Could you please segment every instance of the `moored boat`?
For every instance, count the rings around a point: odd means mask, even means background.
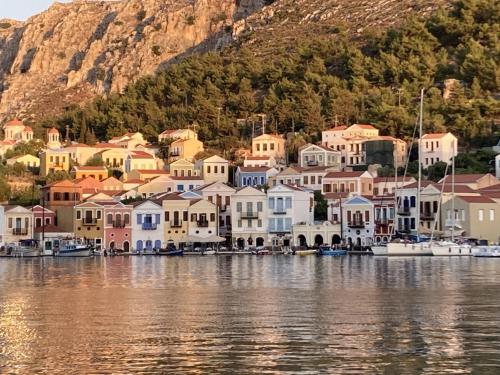
[[[297,255],[302,256],[315,255],[317,254],[317,250],[313,249],[309,249],[311,250],[298,250],[294,253]]]
[[[454,242],[448,241],[437,241],[430,244],[431,249],[434,256],[473,256],[472,246],[468,244],[458,244]]]
[[[175,245],[171,244],[169,244],[166,249],[162,249],[158,250],[157,255],[164,256],[172,256],[170,257],[177,256],[183,256],[184,254],[184,250],[182,249],[177,249]]]
[[[7,245],[6,250],[6,255],[14,257],[36,257],[40,256],[41,252],[37,240],[27,239],[29,240],[20,240],[17,244],[13,244]]]
[[[59,240],[57,245],[54,248],[54,256],[59,257],[89,257],[93,255],[93,251],[92,246],[79,239],[65,239],[63,240]]]
[[[347,255],[347,251],[342,249],[336,249],[329,246],[320,246],[318,250],[317,251],[317,255],[320,256],[335,256],[333,257],[343,256]]]
[[[500,246],[480,246],[472,248],[472,252],[474,257],[489,258],[500,258]]]

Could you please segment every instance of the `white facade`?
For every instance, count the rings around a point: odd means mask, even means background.
[[[273,157],[268,157],[264,156],[260,157],[256,156],[249,156],[245,158],[243,166],[246,167],[272,167],[276,166],[277,163],[275,158]]]
[[[341,162],[341,152],[332,149],[321,145],[308,144],[302,147],[299,151],[299,166],[303,168],[319,166],[320,167],[331,167],[340,168]]]
[[[374,207],[373,202],[368,199],[361,196],[355,196],[343,202],[342,212],[343,222],[343,234],[347,241],[347,243],[357,247],[370,246],[373,242],[374,231],[375,227],[374,220]]]
[[[208,201],[201,199],[203,200],[192,200],[188,212],[190,222],[188,228],[188,242],[198,243],[196,242],[205,243],[210,243],[215,241],[210,240],[218,236],[218,224],[217,209],[216,205]]]
[[[457,139],[452,133],[435,133],[431,134],[425,134],[420,141],[422,149],[422,164],[425,169],[438,162],[444,162],[450,164],[452,157],[458,155],[458,144]]]
[[[415,234],[417,230],[417,190],[416,183],[406,187],[396,190],[396,194],[398,205],[396,210],[397,216],[396,230],[404,234]]]
[[[235,193],[232,197],[231,213],[232,223],[232,230],[233,244],[241,248],[245,248],[251,246],[269,246],[268,237],[268,220],[267,197],[265,193],[252,187],[245,187]]]
[[[500,179],[500,154],[497,154],[495,158],[495,162],[496,178],[499,179]]]
[[[293,226],[293,230],[294,246],[303,247],[308,247],[317,246],[325,244],[334,245],[341,243],[341,232],[340,224],[335,224],[328,221],[324,221],[326,222],[302,224],[297,224]]]
[[[164,236],[163,207],[151,201],[145,201],[135,206],[133,210],[132,219],[132,249],[137,251],[157,249],[166,247]]]
[[[312,223],[314,218],[314,194],[312,190],[288,185],[276,185],[268,190],[268,219],[269,223],[268,227],[269,237],[272,246],[291,246],[293,243],[292,233],[293,225],[301,223]]]
[[[4,237],[3,239],[5,244],[16,243],[20,241],[33,238],[33,212],[21,206],[10,206],[4,207],[4,214],[2,218],[4,222]]]

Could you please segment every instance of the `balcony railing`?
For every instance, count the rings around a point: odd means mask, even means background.
[[[227,205],[221,205],[220,208],[220,212],[226,212],[228,208]]]
[[[275,209],[273,213],[275,215],[286,215],[287,213],[286,209]]]
[[[173,228],[181,228],[183,226],[183,222],[180,220],[175,220],[170,222],[170,227]]]
[[[307,161],[307,165],[310,167],[317,166],[319,165],[319,162],[316,160],[310,160],[312,161]]]
[[[269,233],[274,233],[272,234],[279,233],[287,233],[292,231],[292,229],[290,228],[282,227],[278,227],[276,228],[269,228]]]
[[[375,220],[375,224],[380,225],[387,225],[389,224],[389,220],[386,218],[380,218]]]
[[[97,225],[97,220],[98,222],[97,218],[83,218],[82,221],[83,225]]]
[[[420,219],[425,221],[434,220],[434,213],[430,212],[422,212],[420,216]]]
[[[400,207],[398,210],[398,215],[403,216],[410,216],[411,212],[410,211],[410,207]]]
[[[121,222],[113,222],[112,224],[113,228],[125,228],[128,224],[129,223]]]
[[[352,220],[348,222],[348,226],[352,228],[364,228],[365,226],[365,222],[362,220]]]
[[[259,215],[258,216],[258,212],[242,212],[241,215],[241,219],[257,219]]]
[[[142,230],[156,230],[157,228],[157,224],[155,223],[143,223],[142,226]]]
[[[28,234],[28,229],[26,228],[13,228],[12,233],[14,235],[24,236]]]
[[[197,221],[197,223],[198,227],[203,228],[207,228],[209,226],[209,222],[206,220],[201,220]]]

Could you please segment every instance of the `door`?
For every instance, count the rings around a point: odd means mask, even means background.
[[[124,252],[128,253],[130,249],[130,246],[128,241],[126,241],[125,243],[124,241],[123,248]]]
[[[283,198],[279,198],[278,197],[277,202],[276,212],[280,213],[284,212],[284,209]]]
[[[146,250],[152,250],[153,248],[153,242],[151,240],[147,240],[146,243]]]

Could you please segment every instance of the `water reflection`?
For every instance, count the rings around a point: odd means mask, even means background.
[[[75,259],[0,260],[0,373],[83,373],[87,374],[126,373],[244,373],[273,374],[290,373],[389,374],[500,373],[499,262],[480,259],[347,257],[336,259],[308,257],[248,257],[166,258],[150,257]]]

